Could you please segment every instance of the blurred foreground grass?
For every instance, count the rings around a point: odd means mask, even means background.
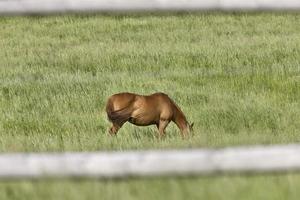
[[[19,182],[11,181],[3,183],[0,182],[0,199],[23,200],[37,200],[41,199],[50,200],[77,200],[86,199],[93,200],[99,199],[124,200],[155,199],[159,200],[170,199],[175,200],[188,199],[192,200],[200,199],[215,200],[213,199],[224,200],[230,200],[234,199],[243,200],[250,200],[254,199],[261,200],[280,200],[284,199],[295,200],[299,199],[299,193],[300,179],[299,175],[289,174],[285,175],[268,175],[264,176],[260,175],[252,176],[225,176],[213,177],[183,178],[165,178],[143,179],[120,180],[116,181],[110,180],[103,181],[93,180],[59,180],[61,181],[54,180],[32,181],[34,182],[23,181]]]

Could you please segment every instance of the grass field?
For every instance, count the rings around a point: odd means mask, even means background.
[[[0,18],[0,152],[35,151],[77,151],[167,148],[216,147],[232,145],[255,144],[293,143],[300,142],[300,15],[296,13],[229,13],[207,13],[199,14],[177,13],[179,14],[109,15],[70,16]],[[143,198],[172,199],[183,197],[213,199],[295,199],[300,193],[296,190],[300,185],[300,175],[291,174],[279,176],[228,177],[138,180],[124,181],[84,181],[76,182],[69,180],[58,181],[16,182],[0,182],[0,199],[75,199],[98,199],[100,195],[105,199],[139,199]],[[172,125],[167,128],[167,137],[161,141],[156,138],[157,133],[154,127],[137,127],[127,124],[121,129],[118,136],[113,138],[107,136],[108,123],[104,109],[106,99],[110,94],[125,91],[147,94],[159,91],[167,93],[179,104],[189,120],[195,122],[194,135],[187,140],[182,140],[176,127]]]
[[[115,181],[109,180],[105,181],[89,180],[73,181],[69,180],[57,181],[52,180],[32,182],[25,181],[17,182],[0,183],[0,199],[41,200],[39,199],[60,200],[107,199],[116,200],[122,199],[135,200],[143,199],[148,200],[158,199],[163,200],[167,199],[176,200],[188,199],[193,200],[201,199],[214,200],[251,200],[255,199],[262,200],[299,200],[300,175],[289,175],[263,176],[251,176],[247,177],[239,176],[206,177],[198,178],[169,178],[165,179],[161,178],[141,180],[143,179],[134,179],[129,181],[121,180]]]

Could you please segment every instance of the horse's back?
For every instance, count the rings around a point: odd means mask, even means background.
[[[134,102],[136,95],[132,93],[117,93],[119,94],[115,94],[111,96],[110,96],[107,102],[107,107],[111,107],[112,110],[119,110],[129,106]]]
[[[166,94],[161,92],[157,92],[159,93],[156,93],[149,95],[149,99],[150,99],[155,102],[156,102],[157,106],[172,106],[172,102],[173,102],[170,97]]]
[[[161,106],[172,106],[173,102],[171,98],[166,94],[161,92],[154,93],[150,95],[142,95],[131,93],[125,92],[123,93],[118,93],[111,96],[109,98],[107,102],[107,107],[109,103],[110,105],[111,103],[114,108],[114,110],[117,110],[125,107],[134,103],[138,103],[139,105],[143,105],[147,104],[160,107]]]

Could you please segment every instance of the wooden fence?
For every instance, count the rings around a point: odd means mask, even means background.
[[[124,12],[131,11],[183,11],[206,10],[259,10],[299,10],[300,6],[300,0],[0,0],[0,15],[9,15],[32,14],[68,13],[89,12],[109,12],[120,11]]]
[[[300,145],[268,146],[240,147],[219,149],[200,149],[178,150],[159,150],[137,151],[113,152],[94,152],[40,153],[10,153],[0,154],[0,179],[25,178],[64,177],[104,178],[144,177],[153,176],[166,176],[211,175],[223,173],[227,174],[242,173],[266,173],[294,171],[300,170]]]

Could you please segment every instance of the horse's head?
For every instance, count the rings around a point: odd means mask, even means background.
[[[187,122],[185,127],[186,128],[182,129],[182,134],[183,138],[190,136],[188,135],[193,135],[193,127],[194,123],[189,123]]]

